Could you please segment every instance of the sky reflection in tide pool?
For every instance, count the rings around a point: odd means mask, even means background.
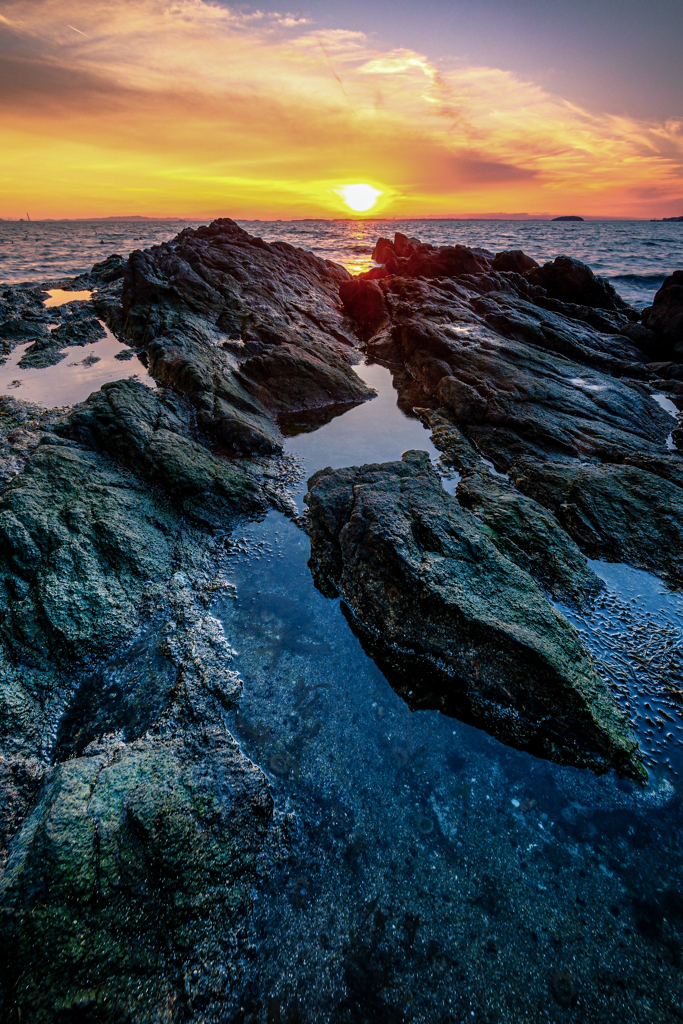
[[[426,451],[442,478],[442,484],[450,494],[454,491],[460,476],[439,465],[440,453],[432,443],[430,433],[416,416],[409,416],[397,407],[398,396],[392,385],[391,373],[384,365],[363,363],[353,368],[366,384],[377,391],[377,396],[353,408],[313,431],[299,434],[286,440],[285,448],[305,467],[303,484],[315,470],[327,467],[335,468],[399,460],[405,451],[415,449]],[[305,488],[295,495],[299,509],[303,509]]]
[[[79,300],[86,301],[90,299],[92,295],[92,291],[85,290],[79,291],[69,291],[61,289],[47,289],[49,298],[43,301],[46,308],[52,308],[67,304],[71,302]]]
[[[94,343],[83,346],[70,346],[64,349],[65,358],[55,365],[42,368],[22,368],[18,364],[31,342],[18,345],[0,367],[0,395],[6,395],[52,408],[58,408],[83,401],[105,383],[115,380],[134,377],[149,387],[155,388],[155,381],[136,357],[124,361],[114,357],[125,349],[108,328],[103,325],[106,337]],[[97,361],[89,364],[89,357],[95,357]]]

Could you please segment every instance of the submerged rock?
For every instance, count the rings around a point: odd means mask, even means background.
[[[401,679],[400,692],[411,705],[433,707],[475,723],[507,743],[566,764],[588,766],[601,773],[613,767],[638,779],[644,776],[628,722],[595,671],[575,629],[549,605],[532,578],[498,550],[476,519],[446,493],[425,452],[408,452],[400,463],[319,471],[309,480],[308,527],[311,538],[311,567],[319,587],[329,595],[339,591],[381,665]]]

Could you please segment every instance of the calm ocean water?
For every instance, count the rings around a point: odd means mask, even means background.
[[[354,273],[371,266],[371,250],[378,236],[400,231],[437,244],[458,243],[498,250],[519,247],[541,263],[562,253],[585,261],[596,273],[609,278],[623,297],[639,308],[648,304],[668,273],[683,267],[683,223],[631,221],[608,222],[488,221],[425,220],[421,221],[238,221],[245,229],[270,241],[284,240],[342,264]],[[91,221],[0,222],[0,283],[39,282],[81,273],[113,252],[125,254],[170,239],[185,226],[195,226],[199,222],[181,221]]]

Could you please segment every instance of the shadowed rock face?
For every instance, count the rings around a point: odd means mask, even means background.
[[[596,674],[574,628],[549,605],[532,578],[498,550],[474,517],[444,490],[425,452],[408,452],[400,463],[318,471],[310,480],[308,497],[312,571],[323,593],[340,592],[381,666],[387,666],[389,678],[398,677],[400,692],[412,706],[434,707],[477,724],[505,742],[566,764],[589,766],[600,773],[613,766],[636,777],[643,775],[627,721]]]
[[[627,305],[610,283],[594,275],[588,266],[577,260],[566,256],[559,256],[554,260],[538,268],[532,268],[528,274],[528,278],[532,284],[539,285],[545,289],[548,298],[559,300],[563,302],[609,310],[628,309]]]
[[[679,270],[667,277],[653,300],[653,305],[647,310],[647,314],[643,319],[646,329],[653,332],[660,342],[662,359],[670,358],[678,362],[683,362],[683,271]]]
[[[187,229],[170,242],[130,256],[123,284],[122,303],[127,338],[147,352],[150,373],[159,381],[186,395],[196,410],[198,424],[226,448],[239,453],[271,454],[280,448],[275,420],[278,415],[361,402],[373,394],[353,371],[355,337],[339,308],[338,286],[350,277],[344,269],[284,243],[269,244],[246,233],[232,221],[224,218],[198,230]]]

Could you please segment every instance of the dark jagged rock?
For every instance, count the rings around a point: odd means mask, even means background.
[[[587,472],[593,492],[611,506],[604,544],[595,539],[586,549],[603,557],[621,557],[671,578],[678,578],[678,534],[668,509],[677,508],[683,482],[683,461],[668,449],[672,420],[653,400],[645,381],[657,386],[677,372],[676,364],[652,364],[651,330],[635,323],[636,314],[582,264],[563,257],[523,274],[491,268],[478,274],[463,273],[435,279],[426,270],[423,278],[394,273],[370,282],[361,278],[341,290],[346,309],[356,319],[370,354],[403,368],[395,379],[400,392],[409,378],[412,404],[431,407],[431,415],[455,425],[476,456],[485,455],[499,472],[536,483],[524,486],[526,495],[545,507],[579,546],[588,544],[578,516],[561,514],[567,480]],[[628,495],[631,486],[640,517],[635,522]],[[495,516],[504,512],[493,504],[488,525],[495,530]],[[660,487],[669,504],[657,497]],[[539,483],[547,473],[548,487]],[[470,456],[467,472],[474,472]]]
[[[105,337],[105,331],[97,318],[93,317],[89,309],[83,308],[82,303],[72,303],[67,316],[62,311],[60,324],[27,348],[18,364],[22,368],[42,368],[53,365],[65,358],[64,349],[71,346],[84,346],[95,343]]]
[[[563,763],[588,766],[601,773],[611,766],[639,778],[643,775],[628,724],[595,672],[574,628],[548,604],[530,576],[498,551],[477,520],[444,491],[426,453],[408,452],[400,463],[320,471],[311,478],[307,497],[312,571],[323,593],[340,592],[382,665],[403,681],[399,690],[412,706],[431,706],[476,723],[506,742]]]
[[[513,272],[519,274],[523,274],[540,266],[535,260],[527,255],[521,250],[504,250],[496,255],[492,263],[492,269],[496,271],[505,272]]]
[[[171,242],[131,255],[123,283],[122,304],[127,339],[147,351],[150,373],[159,381],[186,395],[196,410],[199,425],[225,447],[239,453],[269,454],[280,449],[275,421],[277,415],[365,401],[372,393],[352,370],[355,339],[338,307],[338,289],[350,276],[342,268],[281,242],[269,244],[248,234],[231,221],[224,218],[198,230],[186,229]]]
[[[530,271],[528,277],[531,282],[544,288],[549,298],[553,298],[568,303],[611,310],[626,308],[627,304],[621,298],[611,284],[602,278],[596,277],[588,266],[580,261],[566,256],[558,256],[555,260]]]
[[[663,355],[666,350],[659,337],[654,331],[649,329],[642,324],[634,323],[629,323],[621,326],[620,333],[636,344],[647,357],[654,360]]]
[[[540,463],[523,459],[514,470],[518,488],[552,510],[561,524],[590,556],[633,565],[656,572],[679,587],[683,584],[683,482],[678,461],[674,463],[679,469],[677,484],[644,469],[632,466],[553,463]]]
[[[536,501],[519,491],[506,475],[496,474],[482,467],[481,458],[462,432],[439,411],[420,409],[419,413],[432,432],[432,441],[442,453],[442,463],[457,470],[462,476],[457,487],[457,498],[462,507],[470,510],[477,519],[481,530],[495,544],[499,551],[532,576],[553,598],[578,607],[586,606],[603,587],[603,583],[588,566],[586,558],[552,513]]]
[[[385,274],[403,277],[423,277],[427,278],[454,277],[466,274],[486,273],[490,268],[493,254],[484,249],[473,249],[460,245],[436,247],[396,232],[394,242],[381,238],[373,251],[373,259],[385,264]],[[362,273],[359,278],[363,279],[368,276]]]
[[[0,357],[8,355],[17,345],[29,342],[40,343],[49,343],[49,333],[47,328],[48,318],[43,302],[46,293],[38,287],[6,287],[0,294]]]
[[[655,334],[660,341],[664,358],[673,358],[683,363],[683,271],[676,271],[664,280],[664,282],[656,294],[652,304],[643,320],[644,327]]]

